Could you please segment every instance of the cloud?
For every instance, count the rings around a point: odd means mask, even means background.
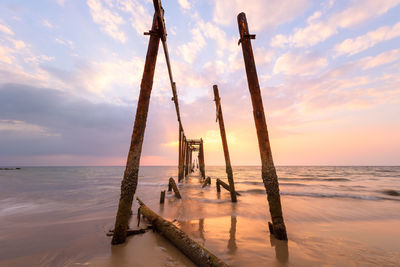
[[[189,10],[191,6],[188,0],[178,0],[179,5],[184,9],[188,10],[188,8]]]
[[[113,12],[102,5],[101,0],[87,0],[88,7],[89,5],[91,15],[94,22],[101,25],[102,30],[115,39],[123,43],[127,42],[126,41],[126,36],[124,32],[119,29],[119,25],[123,24],[124,22],[123,18],[115,12]]]
[[[74,43],[70,40],[64,40],[60,38],[56,38],[55,41],[59,44],[66,46],[68,46],[70,49],[74,49]]]
[[[399,22],[391,27],[389,26],[384,26],[377,29],[369,32],[365,34],[352,39],[350,38],[345,40],[341,43],[335,46],[334,50],[335,50],[338,56],[343,54],[352,55],[356,54],[365,50],[372,47],[381,42],[390,40],[396,38],[400,36],[400,22]]]
[[[148,31],[151,29],[151,25],[153,20],[153,17],[147,8],[144,6],[142,1],[132,0],[117,0],[118,6],[118,8],[122,11],[130,14],[131,15],[130,19],[131,23],[131,25],[136,31],[139,36],[143,36],[143,33]]]
[[[319,55],[310,52],[302,54],[298,54],[293,52],[288,53],[284,54],[278,58],[273,69],[274,74],[278,74],[280,73],[288,75],[312,75],[322,71],[322,69],[327,66],[327,59]]]
[[[193,63],[196,58],[197,55],[206,44],[204,37],[199,28],[193,28],[191,31],[192,39],[191,41],[185,44],[179,46],[178,49],[179,52],[182,56],[185,61],[189,63]]]
[[[125,157],[129,147],[135,109],[130,105],[118,105],[107,103],[94,103],[69,93],[52,89],[35,87],[17,84],[2,84],[0,88],[0,146],[0,156],[13,156],[68,155],[100,157]],[[169,156],[174,149],[166,147],[160,149],[162,143],[166,143],[166,136],[158,134],[162,132],[168,135],[168,128],[172,125],[177,125],[174,117],[166,114],[173,114],[173,105],[166,108],[158,102],[157,98],[152,97],[152,107],[149,112],[143,152],[142,156]],[[158,121],[164,115],[164,120]]]
[[[45,18],[42,22],[42,24],[43,26],[48,28],[51,29],[54,27],[52,23],[50,23],[50,21],[46,19]]]
[[[278,35],[272,38],[271,43],[272,46],[281,47],[288,45],[296,47],[307,47],[315,45],[338,33],[339,29],[352,27],[379,16],[385,13],[400,3],[399,0],[376,1],[374,0],[357,0],[351,5],[343,11],[331,14],[326,20],[315,18],[315,12],[310,18],[309,16],[307,26],[303,28],[296,28],[293,34],[285,36],[286,35]]]
[[[360,59],[358,63],[363,70],[365,70],[373,68],[390,63],[394,62],[398,62],[400,59],[400,49],[396,49],[394,50],[386,51],[376,56],[371,56]]]
[[[281,24],[289,21],[300,15],[308,8],[310,1],[306,0],[291,1],[289,0],[278,1],[272,0],[254,0],[249,3],[249,1],[243,0],[216,0],[213,17],[214,22],[225,26],[235,24],[237,23],[236,16],[241,12],[245,12],[248,20],[250,31],[258,31],[264,28],[272,29]]]
[[[0,22],[0,32],[4,33],[8,35],[14,35],[14,33],[10,28],[5,25],[1,23],[1,20]]]

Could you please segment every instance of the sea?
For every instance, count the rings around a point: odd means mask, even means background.
[[[197,169],[178,184],[183,200],[176,199],[172,192],[167,192],[165,204],[159,204],[160,192],[167,189],[168,180],[171,176],[177,181],[177,166],[142,166],[139,173],[139,182],[135,197],[140,197],[143,202],[157,213],[171,221],[195,240],[232,266],[400,266],[400,166],[278,166],[277,170],[284,217],[288,233],[289,242],[276,240],[268,231],[269,212],[266,192],[261,176],[261,168],[256,166],[233,166],[233,173],[236,189],[240,194],[237,203],[231,203],[229,193],[223,189],[219,194],[216,189],[215,180],[219,178],[227,182],[224,166],[206,166],[206,176],[211,176],[212,184],[203,188]],[[0,266],[73,266],[92,265],[92,259],[108,257],[112,253],[108,231],[112,229],[117,209],[124,167],[23,167],[19,170],[0,170]],[[172,258],[165,266],[182,266]],[[133,215],[137,214],[138,203],[134,200]],[[136,228],[136,221],[132,218],[131,227]],[[127,243],[138,237],[128,237]]]

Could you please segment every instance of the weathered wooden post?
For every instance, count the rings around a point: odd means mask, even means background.
[[[186,168],[185,166],[187,145],[187,141],[185,135],[183,135],[183,139],[182,152],[182,168],[181,173],[178,178],[178,182],[182,181],[184,177],[185,173],[185,168]]]
[[[188,142],[186,149],[185,167],[185,176],[188,176],[189,166],[189,162],[190,146]]]
[[[222,141],[223,148],[226,166],[226,171],[229,184],[231,199],[232,202],[237,202],[237,198],[236,197],[233,176],[229,153],[225,129],[223,117],[219,94],[218,87],[217,85],[213,85],[213,89],[215,98],[214,100],[216,104],[216,119],[219,123],[220,133]]]
[[[278,180],[273,161],[271,149],[269,140],[267,127],[262,100],[256,68],[250,39],[255,39],[255,35],[249,34],[248,26],[245,13],[241,12],[237,17],[240,36],[239,44],[241,42],[248,82],[249,89],[251,96],[253,108],[253,113],[256,127],[262,166],[262,178],[266,189],[273,226],[273,233],[276,238],[282,240],[287,240],[287,235],[283,217],[280,197]]]
[[[169,180],[168,191],[172,191],[169,189],[172,188],[176,197],[179,199],[181,199],[182,198],[180,194],[179,190],[176,184],[174,179],[171,176]]]
[[[203,140],[201,139],[200,139],[199,156],[199,163],[201,176],[204,180],[205,179],[205,175],[204,152]]]
[[[192,154],[193,150],[191,148],[189,156],[189,173],[192,173]]]
[[[165,201],[165,190],[163,190],[162,192],[161,190],[160,199],[160,204],[163,204]]]
[[[179,125],[179,153],[178,172],[178,181],[181,181],[183,178],[183,131],[181,125]]]
[[[112,240],[112,244],[119,244],[125,242],[126,238],[126,231],[128,227],[133,198],[137,187],[139,166],[142,147],[147,118],[152,87],[160,39],[159,28],[158,26],[159,22],[156,15],[154,15],[153,21],[148,47],[140,91],[137,107],[130,148],[127,159],[126,167],[121,185],[121,192],[118,210],[115,223],[114,234]]]

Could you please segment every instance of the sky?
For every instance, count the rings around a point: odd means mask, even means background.
[[[218,83],[232,165],[260,165],[260,157],[241,47],[237,45],[239,36],[236,16],[242,11],[246,13],[250,32],[257,35],[252,42],[275,165],[400,165],[400,0],[330,0],[324,1],[296,0],[163,0],[168,38],[167,39],[174,78],[177,85],[183,125],[187,138],[204,138],[206,165],[224,165],[224,158],[213,98],[212,86]],[[0,166],[65,166],[88,165],[125,165],[129,147],[146,52],[149,37],[142,34],[150,29],[154,10],[151,0],[1,0],[0,5]],[[141,165],[176,165],[178,160],[178,126],[163,51],[160,45],[141,160]]]

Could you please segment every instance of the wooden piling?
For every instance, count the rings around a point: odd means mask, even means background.
[[[212,178],[208,177],[204,180],[202,187],[203,188],[207,186],[207,185],[211,185],[211,179]]]
[[[181,125],[179,125],[179,152],[178,171],[178,181],[181,181],[183,178],[183,131]]]
[[[157,214],[149,208],[138,198],[137,198],[140,205],[141,212],[153,226],[155,229],[172,243],[198,266],[205,267],[215,266],[224,267],[229,266],[205,248],[192,239],[180,229],[170,222],[166,220]]]
[[[220,186],[221,186],[227,190],[227,191],[231,193],[230,190],[230,189],[229,185],[224,182],[221,180],[217,178],[216,183],[217,188],[217,192],[218,192],[222,191],[220,190]],[[238,196],[242,195],[240,193],[236,192],[234,193]]]
[[[231,165],[229,152],[228,147],[224,123],[222,109],[220,101],[219,93],[217,85],[213,85],[214,96],[214,100],[216,105],[216,112],[217,120],[219,123],[220,133],[222,141],[223,148],[225,160],[227,177],[228,179],[231,197],[231,201],[233,202],[237,202],[233,177],[232,169]]]
[[[287,235],[283,217],[280,197],[278,180],[275,167],[274,166],[270,144],[269,140],[267,127],[259,84],[254,58],[252,47],[250,39],[255,39],[255,35],[249,34],[248,26],[245,13],[241,12],[237,17],[240,36],[240,43],[242,44],[242,48],[249,89],[251,96],[253,108],[253,113],[256,127],[262,166],[262,178],[266,189],[272,221],[274,234],[277,239],[283,240],[287,240]]]
[[[185,165],[185,176],[188,176],[189,168],[189,158],[190,150],[190,146],[191,145],[187,144],[186,149]]]
[[[163,190],[162,192],[161,190],[160,199],[160,204],[163,204],[165,201],[165,190]]]
[[[180,194],[179,190],[176,184],[174,179],[171,177],[169,180],[169,184],[172,188],[174,192],[176,197],[179,199],[181,199],[182,198]]]
[[[199,163],[200,173],[202,178],[205,179],[205,171],[204,154],[204,149],[203,140],[201,139],[200,138],[201,142],[200,140],[199,155]]]
[[[112,240],[112,244],[119,244],[125,242],[133,198],[135,193],[138,181],[138,177],[139,165],[142,147],[147,118],[152,87],[160,39],[158,23],[156,15],[154,15],[152,27],[151,31],[143,74],[140,89],[140,93],[137,106],[136,114],[131,141],[130,147],[127,159],[126,167],[121,185],[121,192],[119,204],[115,222],[114,233]]]

